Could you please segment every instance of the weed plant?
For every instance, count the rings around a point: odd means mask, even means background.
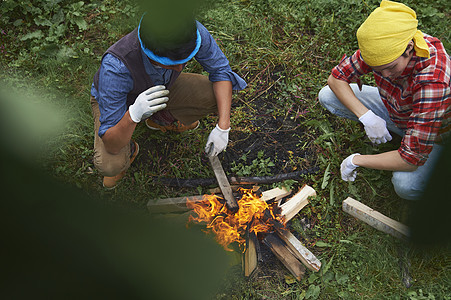
[[[234,95],[234,109],[232,113],[232,129],[248,134],[255,131],[251,121],[259,118],[254,113],[257,99],[264,99],[273,103],[267,114],[295,121],[306,128],[304,136],[293,136],[299,149],[307,151],[312,157],[290,157],[286,163],[292,170],[314,163],[322,172],[304,176],[302,181],[284,183],[296,188],[303,183],[309,183],[318,194],[291,223],[291,229],[322,262],[323,266],[319,273],[307,272],[301,282],[293,281],[281,265],[269,276],[257,276],[249,281],[243,278],[239,266],[232,267],[214,299],[451,299],[451,267],[448,248],[422,250],[379,232],[341,212],[341,201],[350,196],[395,219],[406,223],[410,204],[396,196],[390,182],[390,172],[361,169],[356,181],[348,183],[341,181],[339,167],[343,158],[354,152],[371,153],[396,149],[398,145],[391,143],[375,147],[368,142],[360,124],[331,116],[317,103],[317,93],[325,84],[331,69],[345,53],[350,54],[357,49],[356,30],[379,2],[375,0],[237,0],[203,1],[197,12],[197,17],[210,31],[229,60],[231,68],[246,79],[249,87]],[[58,107],[64,119],[60,134],[44,141],[45,152],[37,160],[47,173],[90,194],[109,202],[143,209],[149,199],[206,193],[206,188],[172,188],[153,182],[153,176],[206,178],[214,176],[202,152],[209,132],[215,124],[216,116],[209,116],[201,121],[201,129],[191,134],[172,135],[149,132],[139,125],[133,137],[142,144],[142,159],[135,162],[122,182],[114,191],[104,191],[101,186],[101,177],[92,165],[93,127],[89,103],[90,85],[103,53],[109,46],[136,26],[141,10],[133,1],[4,1],[0,4],[0,81],[9,90],[36,95],[38,90],[42,101]],[[417,11],[420,30],[441,39],[447,50],[451,51],[450,4],[447,0],[431,1],[407,0],[403,2]],[[270,158],[262,148],[256,160],[240,159],[229,172],[245,175],[269,175],[271,164],[281,164],[276,155]],[[409,289],[405,286],[400,266],[404,263],[408,265],[413,284]],[[190,61],[185,71],[203,73],[201,66],[196,61]],[[158,143],[158,151],[145,150],[152,143]],[[368,75],[363,81],[372,85],[373,79]],[[295,105],[303,109],[290,111]]]

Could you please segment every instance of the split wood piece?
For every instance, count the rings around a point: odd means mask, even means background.
[[[285,217],[285,224],[289,221],[304,207],[308,204],[308,197],[312,196],[316,196],[316,191],[311,187],[305,184],[294,196],[281,205],[280,204],[281,210],[281,215]]]
[[[209,156],[209,159],[216,178],[225,200],[227,208],[234,213],[238,211],[239,208],[236,200],[233,195],[232,190],[226,175],[220,162],[218,156]]]
[[[309,269],[316,272],[320,270],[321,266],[321,262],[314,256],[312,252],[311,252],[288,230],[284,228],[276,228],[276,231],[279,237],[285,242],[287,246],[296,257]]]
[[[409,228],[405,225],[388,217],[356,200],[350,197],[349,197],[343,201],[342,207],[344,211],[358,219],[381,231],[389,234],[395,237],[403,239],[407,239],[409,235]]]
[[[251,233],[247,232],[246,237],[246,249],[244,253],[243,254],[243,261],[242,265],[244,273],[244,276],[248,277],[252,275],[255,270],[256,270],[258,262],[257,251],[256,246],[258,242],[256,235],[252,231]]]
[[[285,197],[291,194],[291,190],[287,189],[284,187],[282,188],[274,188],[270,190],[262,192],[262,196],[261,198],[262,200],[267,202],[271,200],[279,201],[280,200],[284,197]]]
[[[303,265],[286,246],[283,241],[279,238],[274,233],[270,233],[265,236],[263,241],[270,249],[275,255],[284,265],[299,282],[305,273],[305,268]]]
[[[187,200],[194,202],[200,202],[204,200],[204,195],[198,195],[194,196],[187,196],[171,198],[160,199],[154,200],[149,200],[147,204],[147,208],[150,213],[168,213],[185,212],[189,210],[186,205]]]

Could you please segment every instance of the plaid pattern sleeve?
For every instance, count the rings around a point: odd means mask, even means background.
[[[348,83],[360,83],[359,77],[372,71],[372,70],[362,59],[360,54],[360,50],[357,50],[353,55],[349,57],[344,54],[339,64],[332,69],[332,76],[340,80],[344,81]]]

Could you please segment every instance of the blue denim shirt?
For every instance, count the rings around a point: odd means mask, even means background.
[[[128,109],[126,103],[127,95],[133,88],[133,80],[129,71],[123,62],[111,54],[106,54],[101,62],[99,78],[99,90],[96,89],[93,83],[91,89],[91,95],[94,96],[99,104],[100,116],[100,127],[98,133],[100,137],[110,128],[116,125],[122,118]],[[245,88],[247,84],[241,77],[231,70],[229,62],[209,32],[201,23],[197,22],[197,27],[201,36],[201,46],[198,52],[194,57],[209,74],[209,78],[211,82],[222,81],[231,81],[234,90],[241,90]],[[143,63],[147,74],[148,73],[155,85],[166,85],[169,81],[173,71],[156,66],[150,63],[142,50]]]

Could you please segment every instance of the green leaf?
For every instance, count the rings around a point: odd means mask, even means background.
[[[331,206],[333,206],[335,202],[334,192],[335,188],[335,186],[332,181],[331,185],[330,186],[330,190],[329,194],[330,198],[329,202]]]
[[[41,30],[36,30],[36,31],[29,33],[21,37],[20,40],[25,41],[25,40],[34,39],[39,39],[43,37],[44,35]]]
[[[78,26],[80,30],[86,30],[88,26],[87,22],[85,21],[83,17],[74,17],[73,20],[74,23]]]
[[[39,26],[48,26],[48,27],[52,26],[52,22],[51,21],[47,19],[42,16],[39,16],[34,19],[35,24]]]
[[[320,293],[320,287],[313,284],[311,285],[310,285],[306,293],[305,298],[308,299],[317,299],[319,297]]]
[[[315,244],[315,246],[320,247],[332,247],[332,245],[328,243],[326,243],[322,241],[317,241]]]
[[[349,277],[348,275],[344,274],[338,274],[337,272],[336,276],[336,280],[338,284],[342,285],[346,283],[348,281]]]
[[[285,283],[290,284],[288,285],[296,283],[296,279],[290,274],[289,275],[285,275],[284,277],[285,279]]]
[[[323,268],[322,273],[324,274],[328,271],[332,264],[334,256],[333,255],[329,262],[325,265],[323,264],[324,267]]]
[[[22,25],[23,24],[23,20],[21,19],[17,19],[17,20],[13,22],[13,25],[17,27],[18,26]]]
[[[339,240],[339,242],[347,244],[353,244],[353,242],[348,240],[342,239],[343,240]]]
[[[321,188],[322,189],[324,189],[327,185],[329,181],[330,177],[330,163],[329,163],[326,169],[324,174],[322,183]]]
[[[317,273],[313,273],[309,276],[308,281],[310,284],[311,284],[315,282],[319,277],[318,277]]]

